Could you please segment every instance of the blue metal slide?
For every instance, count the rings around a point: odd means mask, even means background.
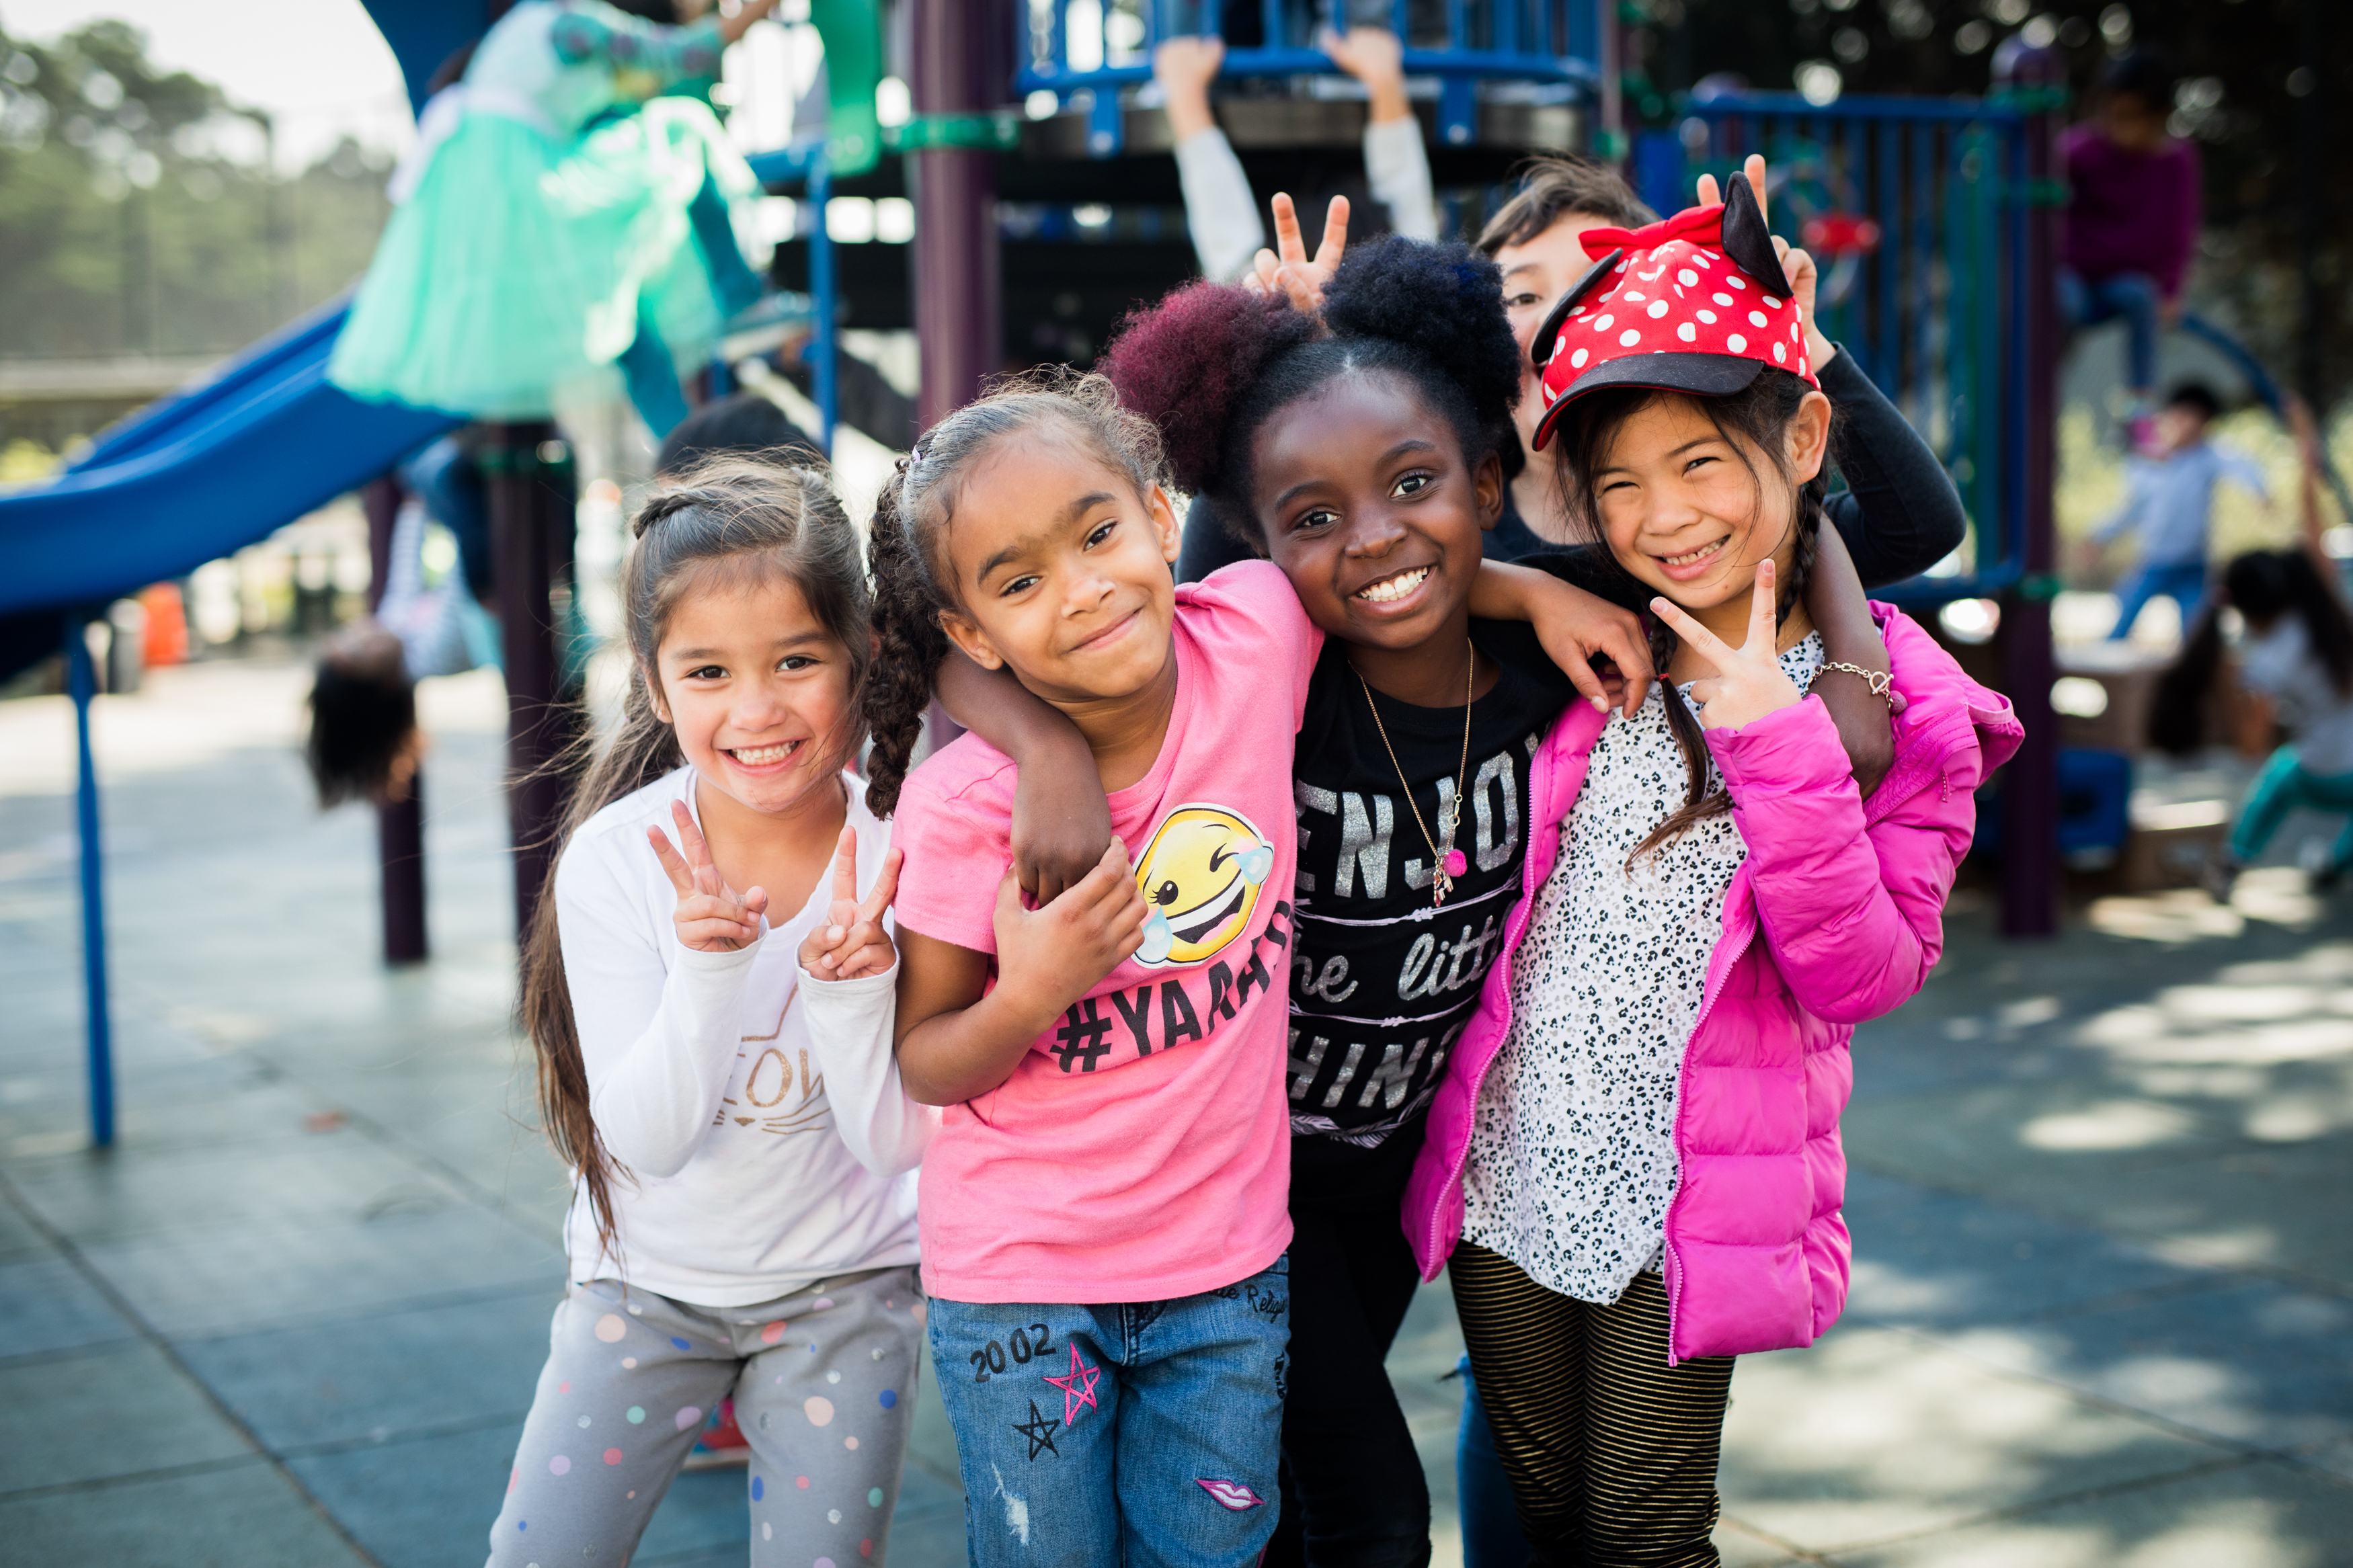
[[[48,480],[0,494],[0,617],[92,607],[241,548],[382,473],[416,447],[455,426],[459,420],[436,411],[360,403],[326,382],[326,364],[347,309],[339,299],[256,344],[206,381],[163,399],[111,430],[64,471]]]

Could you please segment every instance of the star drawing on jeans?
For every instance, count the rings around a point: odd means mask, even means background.
[[[1053,1440],[1053,1431],[1065,1424],[1044,1415],[1033,1399],[1029,1403],[1030,1421],[1023,1424],[1013,1424],[1013,1429],[1026,1436],[1029,1443],[1029,1459],[1033,1462],[1041,1451],[1054,1453],[1059,1458],[1059,1450]]]
[[[1065,1415],[1062,1425],[1073,1424],[1078,1408],[1082,1406],[1099,1408],[1095,1389],[1102,1372],[1100,1367],[1084,1364],[1075,1343],[1070,1344],[1071,1370],[1067,1375],[1042,1374],[1045,1381],[1063,1390],[1065,1400]]]

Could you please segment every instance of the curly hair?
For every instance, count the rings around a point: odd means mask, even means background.
[[[1251,500],[1251,449],[1257,432],[1274,416],[1344,375],[1386,374],[1402,379],[1452,427],[1469,464],[1496,454],[1514,471],[1521,457],[1510,418],[1520,387],[1520,353],[1503,307],[1500,273],[1493,261],[1461,245],[1430,245],[1390,235],[1350,249],[1324,290],[1320,320],[1239,288],[1198,282],[1126,319],[1101,363],[1124,404],[1160,428],[1176,485],[1203,497],[1229,532],[1263,555],[1264,530]]]
[[[879,647],[873,678],[866,685],[862,716],[873,743],[867,760],[868,805],[879,817],[892,815],[914,757],[938,667],[950,649],[939,616],[962,606],[944,545],[966,479],[978,463],[1008,438],[1034,434],[1074,439],[1145,495],[1162,482],[1165,463],[1161,435],[1149,421],[1128,410],[1107,378],[1053,365],[1002,381],[926,431],[879,495],[867,546],[875,595],[874,629]]]

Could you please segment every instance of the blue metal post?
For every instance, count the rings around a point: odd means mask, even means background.
[[[830,178],[827,154],[820,149],[811,163],[805,195],[815,214],[809,239],[810,287],[814,308],[812,378],[820,423],[819,438],[828,458],[833,454],[838,414],[837,304],[836,259],[827,224]]]
[[[90,731],[90,705],[96,689],[96,676],[88,645],[86,623],[79,616],[68,616],[66,642],[69,691],[75,708],[79,762],[78,819],[79,836],[91,1139],[94,1147],[111,1146],[115,1136],[109,991],[107,981],[98,792]]]
[[[1881,225],[1880,270],[1876,321],[1880,341],[1880,361],[1876,381],[1891,401],[1902,397],[1903,306],[1901,285],[1902,183],[1901,147],[1905,126],[1893,119],[1881,122],[1874,154],[1879,190],[1876,216]],[[1872,205],[1865,195],[1862,202],[1867,211]]]

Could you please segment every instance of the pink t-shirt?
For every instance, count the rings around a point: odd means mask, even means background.
[[[923,1275],[931,1294],[968,1302],[1129,1302],[1170,1300],[1231,1284],[1270,1266],[1288,1246],[1287,990],[1296,837],[1290,759],[1321,639],[1278,569],[1252,561],[1176,589],[1177,693],[1166,740],[1148,775],[1109,797],[1112,817],[1154,911],[1142,951],[1113,971],[1035,1043],[1003,1086],[946,1111],[922,1168],[919,1205]],[[1003,753],[968,734],[934,756],[907,779],[893,833],[906,858],[895,909],[902,927],[992,954],[995,898],[1008,866],[1017,768]]]

